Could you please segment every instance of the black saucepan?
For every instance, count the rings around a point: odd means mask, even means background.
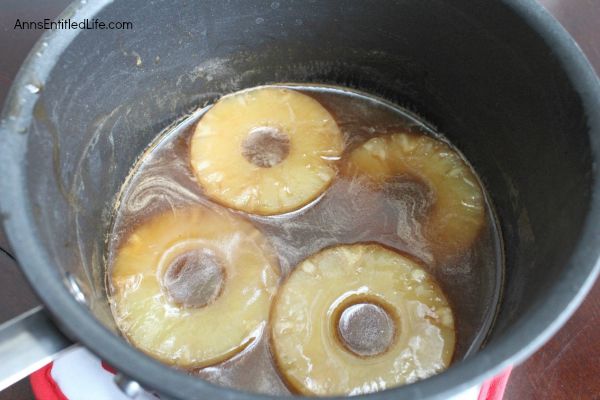
[[[264,397],[217,387],[161,364],[131,347],[115,332],[104,289],[103,262],[105,238],[115,197],[135,160],[158,132],[191,110],[226,93],[261,84],[280,82],[313,82],[353,87],[410,108],[439,128],[473,163],[495,206],[504,239],[506,270],[503,295],[494,327],[484,348],[435,377],[368,397],[375,399],[444,399],[525,358],[546,341],[572,313],[594,281],[600,249],[600,210],[597,162],[600,157],[600,82],[573,40],[543,8],[532,0],[264,1],[211,1],[83,0],[70,6],[61,18],[133,22],[133,30],[57,30],[47,32],[32,51],[13,86],[0,124],[0,199],[5,228],[22,269],[60,330],[72,340],[82,343],[128,377],[170,399],[256,399]],[[53,341],[32,327],[49,326],[39,311],[1,329],[3,364],[16,366],[32,350],[50,351],[67,343],[56,335]],[[37,346],[28,346],[9,364],[7,343],[21,343],[23,329],[33,333]]]

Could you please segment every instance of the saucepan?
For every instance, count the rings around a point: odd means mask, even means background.
[[[597,164],[600,157],[600,83],[580,49],[560,25],[534,0],[473,1],[469,0],[327,1],[210,1],[82,0],[71,5],[59,18],[64,19],[131,22],[132,29],[56,29],[45,33],[22,66],[5,106],[0,127],[0,201],[4,226],[21,268],[45,306],[2,328],[0,347],[3,369],[1,378],[15,377],[74,341],[85,346],[120,371],[124,382],[135,382],[170,399],[261,399],[267,397],[219,387],[167,366],[134,349],[116,332],[104,285],[105,243],[116,196],[136,159],[160,131],[193,110],[230,92],[263,84],[290,82],[340,85],[373,94],[410,109],[438,128],[463,152],[481,178],[494,205],[504,241],[505,269],[503,291],[493,328],[482,347],[437,376],[416,383],[366,396],[373,399],[442,399],[471,386],[530,355],[546,341],[576,309],[599,272],[600,234],[600,188]]]

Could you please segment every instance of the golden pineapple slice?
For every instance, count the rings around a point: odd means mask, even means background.
[[[276,296],[271,315],[271,340],[277,365],[289,386],[304,395],[356,395],[382,390],[428,377],[445,369],[451,362],[455,344],[455,335],[453,314],[443,293],[422,268],[404,256],[377,244],[339,245],[326,249],[308,258],[295,268]]]
[[[277,259],[265,238],[249,223],[240,219],[202,207],[178,209],[155,216],[135,229],[116,253],[111,271],[112,305],[118,327],[135,347],[164,362],[185,368],[202,367],[222,361],[241,351],[259,335],[267,321],[272,297],[278,284],[279,270]]]
[[[387,136],[377,137],[369,140],[350,154],[346,169],[352,174],[365,174],[378,185],[399,176],[407,176],[421,181],[432,189],[434,196],[434,201],[424,224],[424,236],[438,255],[452,255],[463,250],[472,244],[483,226],[485,213],[483,193],[478,181],[469,167],[464,161],[448,144],[428,136],[405,133],[398,133]]]
[[[250,213],[265,215],[279,214],[297,209],[313,200],[326,189],[336,174],[333,163],[343,152],[343,138],[335,121],[326,109],[311,97],[290,89],[270,87],[262,87],[236,93],[222,98],[204,115],[197,125],[191,143],[191,165],[200,184],[207,195],[216,201],[232,208]]]

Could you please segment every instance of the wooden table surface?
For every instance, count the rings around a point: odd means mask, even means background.
[[[510,400],[600,400],[600,280],[576,313],[554,338],[528,360],[514,369],[508,384],[505,399]],[[40,19],[56,15],[68,4],[68,0],[2,0],[0,23],[0,99],[1,105],[16,71],[40,32],[36,31],[14,31],[12,27],[16,18]],[[600,71],[600,0],[540,0],[572,34],[597,70]],[[37,302],[14,263],[8,256],[0,251],[0,323],[34,306]],[[25,400],[33,398],[27,382],[22,381],[0,394],[0,400]],[[6,243],[0,231],[0,247]]]

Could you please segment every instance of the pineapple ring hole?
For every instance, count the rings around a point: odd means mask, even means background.
[[[222,263],[212,251],[205,249],[193,249],[177,256],[166,268],[162,281],[163,288],[170,300],[180,306],[192,308],[198,308],[206,306],[215,301],[223,291],[226,275]]]
[[[290,150],[290,140],[287,134],[275,127],[267,126],[260,126],[250,130],[247,137],[242,141],[242,156],[249,162],[261,168],[270,168],[280,163],[288,157]]]
[[[352,353],[361,357],[370,357],[379,355],[384,353],[390,348],[393,343],[397,333],[397,328],[396,315],[384,305],[370,301],[364,302],[352,303],[341,311],[337,323],[338,339],[343,346]]]
[[[412,198],[423,199],[418,203],[423,203],[422,208],[428,208],[435,199],[435,193],[433,187],[419,177],[406,174],[402,174],[400,175],[396,175],[387,179],[382,190],[387,193],[391,199],[397,200],[398,199]],[[419,212],[423,212],[427,210],[419,210]]]

